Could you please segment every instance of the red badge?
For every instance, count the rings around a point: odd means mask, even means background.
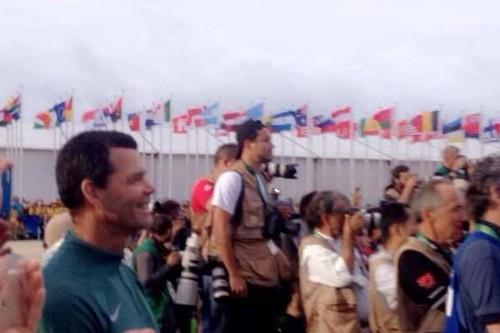
[[[422,287],[423,288],[430,289],[434,287],[435,287],[436,283],[434,276],[429,271],[421,276],[416,280],[418,286]]]

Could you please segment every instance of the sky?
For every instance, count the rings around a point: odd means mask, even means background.
[[[498,43],[500,2],[494,1],[443,0],[439,1],[391,0],[318,0],[314,1],[274,0],[235,1],[231,0],[196,1],[182,0],[1,0],[0,8],[0,102],[19,89],[23,92],[25,113],[30,116],[73,94],[77,114],[110,101],[118,95],[123,95],[125,113],[138,111],[161,99],[172,98],[173,114],[179,114],[188,106],[205,104],[218,99],[224,111],[238,110],[264,100],[267,111],[272,112],[307,103],[313,113],[323,113],[343,105],[351,105],[357,117],[366,116],[382,106],[396,105],[399,118],[424,110],[440,108],[447,118],[478,110],[492,115],[500,113],[500,47]]]

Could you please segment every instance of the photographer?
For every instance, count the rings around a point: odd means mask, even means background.
[[[370,286],[369,290],[370,308],[370,328],[373,333],[401,332],[398,321],[397,315],[395,311],[397,306],[396,271],[394,263],[394,256],[398,249],[404,244],[408,237],[416,232],[416,224],[414,220],[411,216],[406,205],[399,203],[388,203],[381,208],[381,218],[380,222],[381,238],[381,245],[378,252],[369,258],[370,269]]]
[[[138,245],[134,251],[134,266],[139,280],[144,289],[145,297],[156,319],[161,332],[174,332],[173,327],[172,305],[167,288],[167,281],[172,280],[180,273],[180,259],[179,254],[166,248],[164,244],[171,240],[172,232],[172,224],[170,218],[165,215],[155,214],[153,218],[153,226],[151,229],[151,235]]]
[[[326,191],[316,193],[307,209],[307,221],[313,234],[302,239],[300,247],[300,284],[301,296],[307,323],[307,332],[361,332],[358,308],[359,303],[365,301],[358,290],[366,285],[366,279],[362,272],[359,253],[355,250],[354,241],[355,234],[363,228],[363,221],[359,212],[349,216],[350,206],[348,198],[337,192]]]
[[[410,200],[412,194],[417,184],[418,179],[415,174],[411,174],[408,166],[404,165],[399,165],[392,169],[391,174],[392,179],[390,184],[385,188],[383,200],[386,201],[392,202],[394,201],[407,204]]]
[[[211,240],[215,245],[215,255],[221,260],[229,276],[229,286],[232,294],[228,301],[225,332],[275,332],[276,321],[280,308],[280,277],[288,273],[286,259],[274,242],[265,237],[266,218],[269,208],[266,185],[260,174],[261,164],[271,161],[273,148],[270,130],[259,121],[249,120],[237,128],[238,155],[239,159],[230,170],[222,174],[217,180],[212,201],[214,219]]]

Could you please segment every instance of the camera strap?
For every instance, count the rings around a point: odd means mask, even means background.
[[[255,177],[255,185],[260,198],[264,206],[264,212],[266,216],[268,211],[270,211],[269,202],[267,196],[267,191],[264,189],[266,188],[263,182],[261,177],[259,175],[255,170],[245,163],[244,164],[246,169],[251,175]]]

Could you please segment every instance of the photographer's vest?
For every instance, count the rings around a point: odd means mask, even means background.
[[[443,332],[445,324],[445,311],[435,308],[416,304],[408,298],[398,282],[398,306],[397,311],[401,329],[405,332],[427,333],[428,332]],[[416,238],[412,237],[399,249],[394,262],[398,263],[402,253],[409,250],[418,252],[426,257],[439,267],[447,274],[451,274],[451,268],[449,263],[439,253],[434,250],[427,244]],[[399,278],[399,271],[397,275]]]
[[[337,288],[318,283],[312,282],[308,279],[307,273],[305,268],[302,264],[299,269],[300,290],[302,301],[307,323],[307,332],[314,333],[344,333],[361,332],[361,330],[357,315],[356,303],[356,299],[354,291],[352,287]],[[303,238],[300,245],[300,258],[302,258],[304,248],[309,245],[319,245],[328,249],[336,252],[334,248],[325,240],[312,234]]]
[[[242,176],[244,189],[244,195],[242,205],[241,220],[237,222],[232,234],[234,255],[240,272],[247,282],[257,285],[267,287],[278,286],[280,273],[279,262],[283,256],[274,256],[271,252],[268,246],[268,242],[263,236],[263,228],[265,224],[264,204],[259,193],[256,176],[252,174],[243,162],[240,160],[231,168]]]
[[[402,332],[399,326],[399,323],[396,311],[390,309],[384,296],[377,291],[375,280],[375,271],[380,265],[387,264],[394,266],[394,261],[389,258],[378,258],[378,259],[370,261],[369,278],[369,318],[370,328],[372,333],[389,333]]]

